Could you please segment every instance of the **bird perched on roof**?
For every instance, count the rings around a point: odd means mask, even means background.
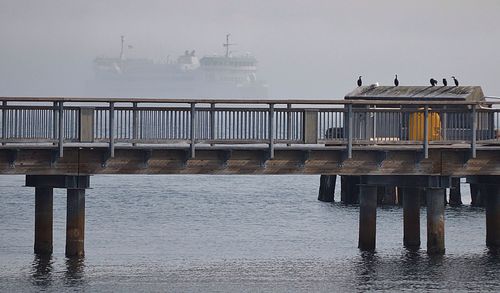
[[[447,86],[448,83],[447,82],[446,78],[443,78],[442,83],[443,81],[443,86]]]
[[[430,81],[431,86],[436,86],[437,84],[437,80],[436,80],[433,78],[431,78]]]
[[[452,78],[455,84],[455,86],[459,86],[459,82],[458,81],[455,77],[456,76],[452,76]]]
[[[399,82],[397,74],[395,75],[394,84],[396,87],[399,86]]]
[[[357,83],[358,87],[361,87],[362,85],[362,78],[361,80],[362,76],[359,76],[358,81],[357,79]]]

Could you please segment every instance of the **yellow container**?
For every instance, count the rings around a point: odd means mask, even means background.
[[[421,111],[417,113],[411,113],[409,121],[409,140],[424,141],[424,125],[425,115]],[[439,113],[433,112],[428,114],[428,140],[430,141],[435,140],[439,140],[441,137],[441,123]]]

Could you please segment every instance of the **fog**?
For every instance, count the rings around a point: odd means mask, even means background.
[[[126,51],[127,56],[160,59],[175,58],[187,49],[195,49],[199,56],[216,53],[223,55],[225,35],[231,33],[233,42],[238,44],[232,48],[236,53],[251,52],[258,60],[258,77],[268,82],[270,98],[340,98],[353,89],[358,75],[363,75],[365,83],[391,84],[396,72],[402,85],[427,85],[430,77],[438,79],[455,75],[463,85],[481,85],[487,95],[500,95],[500,26],[498,19],[500,12],[500,1],[435,1],[304,1],[280,0],[258,1],[227,0],[197,1],[188,0],[174,1],[54,1],[0,0],[0,95],[7,96],[29,95],[42,96],[85,96],[85,82],[93,78],[92,63],[96,56],[118,57],[121,34],[133,48]]]

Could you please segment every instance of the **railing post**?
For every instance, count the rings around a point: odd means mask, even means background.
[[[316,109],[305,109],[304,111],[303,132],[304,136],[302,141],[306,144],[317,144],[318,142],[318,110]]]
[[[191,112],[190,131],[190,137],[191,141],[190,146],[190,158],[195,158],[195,151],[196,135],[195,131],[196,131],[195,127],[196,123],[196,112],[195,103],[191,103]]]
[[[292,134],[291,123],[292,119],[291,114],[292,105],[291,104],[287,104],[287,110],[288,108],[287,117],[287,140],[291,141],[291,132]],[[287,143],[287,146],[291,146],[291,144],[289,143]]]
[[[429,142],[429,137],[428,128],[429,124],[428,120],[429,116],[428,109],[429,109],[428,105],[425,105],[424,110],[424,140],[423,144],[424,152],[424,158],[426,158],[426,160],[429,156],[428,152]]]
[[[347,130],[347,136],[348,140],[347,145],[347,156],[349,159],[352,158],[352,154],[353,136],[353,113],[352,104],[348,104],[347,121],[348,121]]]
[[[52,122],[53,126],[52,133],[53,134],[52,137],[54,140],[59,136],[57,136],[58,124],[58,119],[57,115],[58,111],[58,102],[53,102],[53,117]],[[52,145],[56,145],[55,141]]]
[[[275,130],[274,115],[274,104],[269,104],[269,158],[272,159],[274,158],[274,134]]]
[[[89,143],[94,142],[94,112],[95,108],[93,107],[80,107],[79,120],[79,141],[81,142],[85,142]]]
[[[476,158],[476,148],[477,140],[476,136],[477,124],[477,118],[476,105],[472,105],[471,118],[471,154],[472,158]]]
[[[6,124],[6,114],[7,112],[5,107],[7,106],[7,101],[3,101],[2,104],[3,107],[2,112],[2,139],[5,140],[6,138],[6,129],[7,131]],[[7,143],[3,142],[2,141],[2,145],[4,145]]]
[[[59,115],[58,120],[58,131],[59,131],[58,135],[59,157],[63,158],[63,152],[64,132],[64,125],[63,121],[64,117],[64,110],[63,103],[61,100],[58,104],[59,107],[58,108]]]
[[[132,105],[133,106],[132,109],[132,137],[133,141],[134,141],[132,145],[135,146],[136,146],[136,142],[135,142],[138,138],[138,116],[139,118],[138,113],[137,107],[138,103],[137,102],[133,102]]]
[[[212,103],[210,107],[210,140],[214,141],[215,139],[215,103]],[[211,146],[215,145],[213,144],[215,143],[211,143]]]
[[[114,102],[110,102],[109,105],[109,140],[110,138],[109,145],[109,149],[110,157],[113,158],[114,158],[115,153],[114,144],[115,144],[114,139]]]

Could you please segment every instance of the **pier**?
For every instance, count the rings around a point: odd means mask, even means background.
[[[339,174],[342,178],[343,201],[360,204],[359,249],[373,251],[376,247],[376,212],[380,189],[382,201],[402,202],[404,214],[404,245],[413,248],[420,246],[420,201],[425,197],[427,213],[427,253],[442,254],[445,250],[445,205],[443,194],[446,189],[457,185],[457,179],[464,178],[476,188],[486,209],[486,245],[500,248],[500,140],[497,136],[500,119],[500,109],[495,108],[496,102],[485,102],[479,87],[421,87],[422,95],[397,99],[361,97],[341,100],[235,100],[193,99],[1,97],[0,175],[26,175],[26,186],[35,188],[35,231],[34,252],[42,254],[52,254],[52,201],[54,188],[67,189],[66,256],[84,255],[85,213],[85,190],[90,187],[90,176],[100,174],[322,174],[320,200],[333,201],[334,184]],[[460,197],[455,194],[449,204],[460,205]],[[422,98],[430,95],[431,89],[435,98]],[[465,96],[480,98],[460,99]]]

